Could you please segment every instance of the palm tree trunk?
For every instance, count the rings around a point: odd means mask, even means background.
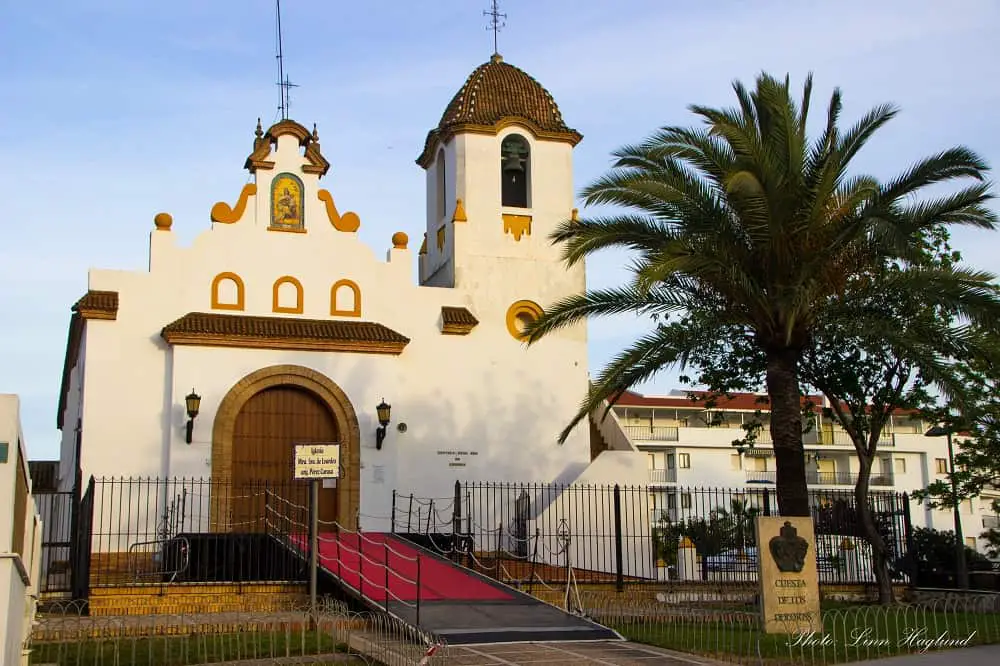
[[[879,603],[885,605],[891,604],[895,602],[888,566],[888,548],[875,522],[868,496],[869,492],[871,472],[874,460],[872,456],[858,454],[860,468],[854,494],[857,516],[860,521],[863,535],[872,548],[872,562],[873,572],[877,583]]]
[[[796,349],[767,350],[766,381],[770,404],[771,415],[770,428],[776,462],[776,484],[779,514],[783,516],[810,516],[810,509],[805,474],[805,465],[802,432],[801,398],[797,367],[799,354]]]

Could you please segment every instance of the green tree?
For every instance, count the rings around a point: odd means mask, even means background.
[[[734,83],[738,109],[690,108],[706,125],[701,128],[665,127],[644,142],[617,150],[615,168],[583,191],[586,204],[622,206],[626,212],[562,223],[552,235],[570,265],[606,248],[623,247],[636,252],[631,280],[619,288],[589,291],[554,303],[526,332],[532,344],[554,330],[592,316],[632,313],[669,317],[686,313],[700,321],[697,334],[672,334],[670,326],[658,327],[615,357],[599,374],[576,416],[559,437],[563,442],[571,429],[606,399],[612,404],[625,390],[671,365],[681,363],[706,339],[721,338],[737,326],[763,355],[771,415],[770,428],[776,456],[778,503],[782,515],[809,515],[802,438],[800,363],[829,301],[842,295],[850,279],[881,268],[889,257],[905,264],[921,251],[921,231],[942,224],[966,224],[993,229],[997,219],[985,206],[989,186],[982,180],[987,167],[972,151],[958,146],[922,160],[886,182],[848,172],[853,159],[872,136],[898,113],[891,105],[877,106],[847,130],[840,129],[841,93],[835,89],[827,108],[824,130],[811,141],[806,132],[812,89],[811,77],[806,80],[800,102],[794,98],[788,82],[761,73],[752,92],[739,82]],[[979,181],[951,195],[927,201],[914,200],[926,187],[963,178]],[[942,278],[931,271],[910,286],[916,291],[930,293],[939,288]]]
[[[954,471],[949,470],[945,478],[936,480],[925,489],[913,493],[914,497],[935,508],[953,508],[956,504],[979,497],[985,490],[1000,490],[1000,361],[997,357],[1000,352],[1000,334],[993,330],[984,332],[985,340],[983,353],[965,359],[954,367],[953,372],[961,391],[942,404],[924,411],[924,419],[936,422],[953,431],[955,450]],[[990,557],[1000,558],[1000,528],[987,528],[979,535],[987,541]],[[991,503],[994,514],[1000,513],[1000,499]]]
[[[848,280],[843,296],[831,299],[818,313],[816,330],[802,356],[799,372],[804,391],[821,391],[830,406],[822,410],[824,418],[840,426],[853,444],[859,467],[854,494],[856,530],[870,544],[881,603],[893,602],[890,566],[894,555],[872,505],[870,491],[873,465],[891,415],[899,409],[926,409],[936,401],[928,389],[964,404],[971,394],[969,381],[958,369],[974,359],[976,363],[996,355],[990,338],[964,322],[970,316],[981,322],[1000,318],[1000,300],[987,274],[960,274],[954,269],[961,256],[951,250],[943,226],[924,231],[924,250],[905,268],[894,260]],[[734,390],[759,390],[766,372],[766,357],[743,327],[731,326],[728,334],[704,343],[686,359],[699,373],[692,383],[710,387],[709,404],[722,393]],[[761,422],[761,413],[744,426],[747,434],[733,444],[743,447],[754,445]],[[675,335],[698,336],[699,318],[689,317],[674,324]],[[927,294],[916,288],[929,272],[934,273],[939,289]],[[803,407],[810,420],[817,417],[816,406],[804,401]]]
[[[955,577],[956,534],[951,531],[938,531],[926,528],[914,528],[913,533],[914,549],[908,553],[906,558],[898,563],[899,568],[909,569],[916,568],[918,578],[930,586],[940,586],[946,584],[946,579]],[[988,571],[992,566],[988,559],[965,545],[963,550],[968,571]]]

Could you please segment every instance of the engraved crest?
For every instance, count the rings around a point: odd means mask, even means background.
[[[797,534],[797,530],[789,521],[785,521],[779,535],[772,538],[769,542],[769,549],[779,571],[797,573],[802,571],[808,549],[808,541]]]

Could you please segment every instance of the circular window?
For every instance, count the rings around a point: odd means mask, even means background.
[[[543,311],[541,307],[535,302],[528,300],[522,300],[516,302],[510,306],[507,312],[506,321],[508,330],[512,337],[518,340],[524,340],[525,336],[524,332],[526,328],[540,317]]]

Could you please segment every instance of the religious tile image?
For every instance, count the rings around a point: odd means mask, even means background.
[[[272,186],[271,211],[271,226],[280,229],[304,229],[304,208],[302,183],[300,179],[292,174],[284,173],[275,177]]]

